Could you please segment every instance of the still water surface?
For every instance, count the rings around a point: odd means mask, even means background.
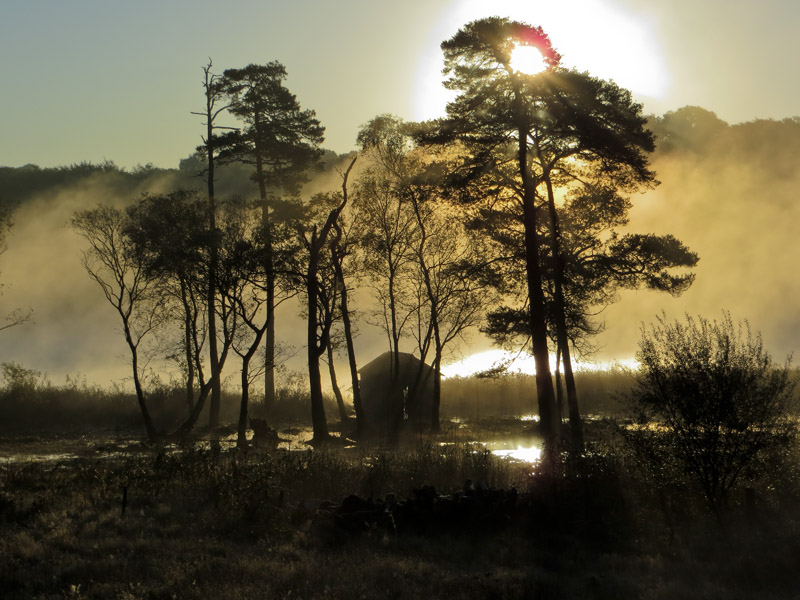
[[[91,434],[7,437],[0,438],[0,466],[29,463],[59,463],[80,460],[102,460],[131,457],[152,452],[152,448],[143,443],[139,435],[105,431]],[[529,440],[521,442],[504,431],[484,431],[483,435],[469,436],[467,424],[459,420],[453,420],[452,425],[456,430],[463,428],[456,441],[441,441],[439,445],[452,445],[457,443],[466,448],[473,447],[475,452],[488,451],[500,458],[515,462],[534,464],[541,458],[541,447]],[[287,427],[278,429],[279,437],[278,450],[293,452],[310,450],[309,442],[313,434],[311,427]],[[233,449],[236,444],[236,433],[218,438],[215,442],[210,439],[198,439],[192,447],[196,449],[210,449],[214,443],[219,444],[221,450]],[[169,452],[180,452],[187,447],[174,444],[164,447]],[[520,425],[529,419],[517,417],[514,421]]]

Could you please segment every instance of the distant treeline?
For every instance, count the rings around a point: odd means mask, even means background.
[[[650,117],[649,126],[656,137],[656,151],[653,158],[654,164],[665,155],[683,154],[712,156],[724,161],[740,160],[746,158],[751,170],[765,169],[773,176],[795,176],[800,149],[800,116],[780,120],[762,119],[731,125],[720,119],[711,111],[695,106],[687,106],[675,111],[671,111],[660,117]]]
[[[658,171],[658,159],[665,157],[707,155],[722,161],[747,158],[752,169],[766,169],[773,177],[788,177],[796,175],[798,157],[800,153],[800,116],[781,120],[762,119],[731,125],[720,119],[713,112],[697,106],[687,106],[660,116],[649,116],[649,126],[656,137],[656,150],[652,159]],[[120,192],[133,193],[150,179],[170,177],[177,187],[202,187],[205,161],[198,153],[179,161],[178,168],[159,168],[149,163],[126,169],[109,160],[99,163],[82,162],[66,166],[43,168],[33,164],[16,167],[0,166],[0,201],[6,206],[15,207],[34,197],[53,189],[74,185],[87,178],[98,175],[107,175],[109,183],[113,181]],[[219,166],[219,186],[221,194],[246,193],[248,189],[241,189],[241,182],[250,180],[250,170],[238,163]],[[340,156],[328,149],[323,156],[323,163],[328,166],[334,163]],[[250,191],[255,193],[256,189],[254,184]]]
[[[196,153],[180,160],[178,168],[159,168],[150,163],[127,169],[107,160],[101,163],[83,162],[65,166],[43,168],[33,164],[16,167],[0,166],[0,206],[13,209],[36,197],[46,196],[48,191],[75,186],[92,177],[101,176],[104,184],[120,195],[135,197],[160,181],[168,181],[172,188],[202,188],[206,185],[203,177],[206,168],[204,157]],[[219,166],[217,174],[219,192],[224,195],[257,193],[257,187],[251,180],[250,170],[239,162]],[[326,149],[322,157],[322,163],[326,168],[339,159],[339,154]]]

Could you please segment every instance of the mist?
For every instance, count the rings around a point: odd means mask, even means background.
[[[800,316],[794,307],[800,294],[800,279],[796,276],[800,252],[797,234],[800,211],[797,195],[800,184],[800,120],[761,120],[729,126],[712,113],[697,107],[687,107],[651,121],[658,138],[652,164],[661,185],[634,200],[629,230],[674,235],[701,256],[693,285],[680,298],[650,291],[622,292],[619,301],[601,314],[607,329],[598,338],[604,360],[634,354],[642,323],[652,322],[663,310],[669,318],[679,318],[685,313],[720,319],[723,310],[729,311],[734,320],[747,319],[753,331],[761,331],[765,346],[779,362],[797,349],[800,336]]]
[[[680,298],[653,291],[622,291],[618,301],[598,314],[606,329],[595,340],[601,349],[588,360],[608,361],[629,359],[635,354],[642,324],[651,323],[662,311],[671,319],[687,313],[718,319],[726,309],[734,319],[747,319],[754,331],[762,331],[765,346],[779,362],[796,350],[800,332],[800,316],[793,305],[800,292],[796,269],[800,256],[795,225],[800,221],[800,203],[795,201],[800,184],[800,120],[757,121],[730,126],[705,109],[689,107],[650,120],[659,142],[651,161],[661,185],[633,199],[629,232],[673,234],[701,256],[694,283]],[[3,315],[16,308],[33,309],[31,321],[0,333],[0,362],[14,362],[47,375],[53,384],[62,384],[67,376],[103,386],[115,383],[128,387],[130,378],[129,353],[119,330],[118,317],[81,266],[82,239],[69,229],[68,222],[75,211],[101,205],[125,206],[145,193],[162,193],[180,186],[202,188],[191,159],[184,160],[179,170],[141,169],[128,173],[113,169],[78,169],[50,185],[15,186],[13,225],[0,260]],[[276,337],[286,349],[286,370],[302,371],[305,366],[302,307],[291,300],[278,308]],[[353,295],[358,331],[356,350],[361,365],[386,350],[385,334],[370,322],[371,294],[365,287]],[[340,188],[339,159],[329,152],[326,169],[305,186],[304,196]],[[254,194],[247,174],[230,167],[220,173],[219,188],[228,194]],[[475,330],[448,358],[449,362],[491,347],[490,340]],[[152,370],[169,380],[169,365],[153,363]],[[236,366],[228,364],[229,385],[236,385]],[[30,176],[26,181],[46,180],[52,169]],[[19,174],[17,169],[4,169],[4,178]],[[336,368],[345,374],[344,357]]]
[[[144,194],[161,194],[181,187],[201,189],[204,183],[194,156],[181,161],[181,169],[167,170],[142,167],[126,173],[110,164],[93,166],[84,164],[56,169],[37,170],[32,165],[16,169],[0,168],[5,179],[16,183],[3,200],[17,206],[13,213],[11,230],[6,237],[6,249],[0,257],[0,282],[3,286],[0,301],[0,313],[4,316],[15,309],[32,310],[31,321],[0,332],[0,363],[13,362],[39,372],[55,385],[63,384],[68,378],[102,386],[117,385],[132,389],[130,353],[122,335],[118,316],[80,263],[85,241],[68,227],[70,220],[77,211],[102,206],[128,207]],[[304,371],[305,362],[302,307],[295,298],[279,306],[276,322],[276,337],[281,347],[282,371]],[[257,192],[246,168],[232,165],[220,169],[217,185],[223,195],[255,196]],[[341,188],[340,168],[345,161],[330,152],[326,156],[328,167],[314,176],[303,189],[303,197]],[[367,323],[361,313],[358,325],[358,350],[368,360],[383,351],[383,335],[378,328]],[[148,366],[148,376],[157,376],[165,383],[178,376],[175,365],[153,360]],[[228,359],[224,383],[232,387],[238,384],[237,357],[233,355]],[[369,301],[369,292],[359,291],[354,296],[357,311]],[[345,373],[346,358],[336,367]],[[29,177],[20,177],[26,169]]]

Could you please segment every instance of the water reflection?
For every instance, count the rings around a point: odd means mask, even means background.
[[[522,462],[533,464],[537,463],[541,458],[542,448],[534,446],[530,447],[518,446],[514,449],[498,449],[490,451],[496,456]]]
[[[153,448],[136,436],[115,434],[105,431],[94,434],[48,438],[47,436],[37,437],[0,439],[0,465],[22,463],[57,462],[79,460],[117,459],[143,455],[153,452]],[[500,459],[527,464],[536,464],[541,458],[542,450],[527,436],[520,437],[520,431],[527,431],[527,422],[534,420],[532,414],[477,423],[472,423],[459,419],[451,419],[447,434],[434,442],[442,447],[460,447],[466,451],[479,453],[488,452]],[[158,451],[170,454],[183,452],[189,449],[208,451],[227,451],[235,449],[237,436],[236,432],[230,431],[220,435],[198,438],[183,444],[173,443],[158,447]],[[299,425],[278,428],[275,449],[285,451],[308,451],[313,448],[308,444],[314,435],[311,427]],[[252,432],[248,431],[248,440],[252,440]]]
[[[532,464],[536,464],[541,458],[542,448],[534,445],[526,446],[519,444],[506,441],[491,441],[487,442],[475,441],[462,442],[464,447],[476,446],[484,450],[488,450],[492,455],[513,461]],[[455,446],[456,442],[439,442],[439,446],[443,447],[450,446]]]

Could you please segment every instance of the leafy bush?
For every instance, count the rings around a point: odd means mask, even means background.
[[[796,433],[797,425],[791,415],[793,382],[790,374],[788,361],[782,366],[775,364],[763,347],[760,334],[752,335],[747,322],[734,325],[728,313],[720,322],[687,316],[685,322],[668,323],[663,315],[649,330],[644,329],[637,357],[641,364],[630,399],[636,412],[635,424],[622,432],[640,457],[646,460],[651,470],[672,478],[682,471],[696,480],[712,510],[719,515],[729,491],[738,483],[744,470],[760,453],[786,445]]]

